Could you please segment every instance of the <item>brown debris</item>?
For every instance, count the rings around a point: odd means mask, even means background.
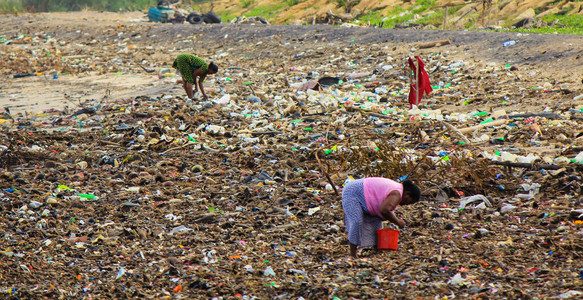
[[[466,46],[444,44],[439,53],[412,50],[411,44],[386,40],[385,30],[369,35],[356,29],[279,27],[236,25],[207,26],[193,38],[191,25],[162,25],[125,21],[122,27],[105,22],[62,23],[60,29],[36,19],[28,25],[35,38],[25,39],[9,18],[1,23],[15,43],[0,45],[2,57],[9,61],[0,71],[6,76],[19,72],[42,72],[68,83],[67,98],[40,109],[33,103],[23,108],[14,101],[6,101],[8,110],[0,116],[0,258],[0,296],[7,298],[230,298],[259,299],[382,298],[389,294],[394,298],[525,298],[577,297],[581,291],[583,204],[581,200],[582,127],[577,118],[581,113],[581,86],[570,79],[547,79],[545,66],[521,64],[511,72],[507,62],[495,62],[496,53],[484,51],[481,57],[459,49]],[[358,259],[349,259],[340,195],[344,181],[361,176],[382,176],[395,179],[410,178],[423,189],[423,202],[396,211],[407,221],[407,228],[400,232],[399,249],[391,252],[362,250]],[[219,62],[220,73],[207,79],[210,101],[188,101],[168,66],[176,53],[190,50],[195,39],[197,55]],[[408,110],[406,57],[413,51],[426,61],[434,91],[420,107]],[[19,96],[25,97],[34,85],[43,96],[55,89],[46,76],[11,77],[5,88],[23,90]],[[302,84],[326,76],[344,78],[338,84],[316,90],[297,91]],[[131,88],[113,85],[145,74],[152,77]],[[30,53],[50,46],[58,59]],[[96,97],[77,92],[88,87],[79,78],[92,82]],[[32,61],[21,70],[15,60],[20,58]],[[102,74],[111,81],[103,85],[96,81]],[[145,68],[156,68],[156,75],[149,74]],[[528,48],[520,41],[514,46]]]

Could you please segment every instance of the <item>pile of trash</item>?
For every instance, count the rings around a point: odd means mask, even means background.
[[[7,108],[0,118],[0,218],[1,246],[0,292],[5,298],[48,297],[116,298],[139,297],[276,299],[351,298],[412,297],[466,298],[575,297],[581,295],[583,235],[581,109],[572,100],[580,95],[566,84],[546,82],[535,74],[520,76],[510,66],[480,65],[444,51],[422,53],[434,90],[421,104],[410,109],[407,99],[409,74],[404,54],[411,49],[397,50],[387,44],[326,43],[320,36],[317,43],[303,44],[308,37],[299,37],[275,44],[270,37],[242,42],[232,39],[200,41],[199,56],[220,61],[221,72],[205,81],[209,100],[187,99],[180,85],[170,92],[118,98],[80,99],[75,107],[22,113]],[[339,192],[345,182],[365,175],[414,180],[424,192],[421,203],[397,211],[408,223],[400,235],[398,251],[362,251],[359,259],[349,259]],[[138,58],[155,48],[170,57],[180,52],[164,41],[129,38],[108,41],[80,62],[113,76],[117,70],[106,64],[119,56],[128,76],[141,71]],[[37,48],[54,45],[56,51],[73,53],[65,37],[44,38],[18,45],[18,35],[2,48],[4,58],[18,53],[32,59]],[[176,77],[159,75],[159,85],[174,86]],[[134,43],[131,56],[114,51]],[[560,98],[571,101],[563,105],[541,105]],[[152,63],[147,67],[161,69],[165,63]],[[20,72],[10,66],[2,74]],[[170,41],[179,46],[184,36]],[[48,72],[37,67],[26,72]],[[38,80],[26,77],[11,80]]]
[[[248,17],[244,16],[238,16],[230,21],[231,24],[261,24],[268,25],[269,23],[268,21],[263,18],[259,16]]]

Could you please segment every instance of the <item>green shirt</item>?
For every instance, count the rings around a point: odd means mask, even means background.
[[[183,78],[188,82],[192,84],[197,84],[194,82],[193,73],[198,69],[202,69],[203,73],[207,73],[208,69],[208,64],[202,59],[198,57],[191,54],[185,54],[181,54],[177,56],[173,63],[172,67],[180,71]]]

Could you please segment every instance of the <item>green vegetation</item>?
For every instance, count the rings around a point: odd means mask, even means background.
[[[223,22],[227,23],[234,19],[238,16],[245,16],[250,17],[259,16],[267,19],[268,18],[273,17],[281,13],[284,9],[288,7],[288,3],[284,2],[273,2],[269,4],[271,5],[266,5],[250,8],[255,0],[246,0],[249,1],[253,1],[253,3],[243,8],[250,9],[243,12],[239,9],[219,10],[215,11],[221,18]],[[247,5],[241,2],[240,2],[242,6]]]
[[[377,17],[381,18],[375,23],[374,20],[370,20],[371,24],[377,24],[384,20],[383,27],[388,28],[393,28],[397,24],[406,23],[414,19],[414,14],[399,7],[396,7],[387,13],[387,15],[380,15]],[[374,18],[374,14],[373,17]]]
[[[543,21],[550,23],[554,22],[555,20],[558,21],[558,24],[562,24],[564,25],[568,28],[577,29],[583,29],[583,15],[549,15],[543,17]]]
[[[540,28],[526,29],[520,28],[522,29],[512,29],[508,31],[519,32],[530,33],[557,34],[570,34],[583,35],[583,28],[560,28],[546,27],[544,28]]]
[[[359,19],[359,21],[366,24],[377,25],[381,24],[386,16],[382,15],[381,16],[381,11],[373,11],[368,14],[363,16]]]
[[[417,6],[410,10],[406,10],[400,7],[396,7],[384,15],[378,11],[372,11],[359,19],[360,22],[368,24],[375,25],[383,23],[383,27],[388,28],[393,28],[397,24],[430,24],[438,27],[442,26],[445,13],[445,8],[433,8],[436,4],[436,0],[426,0],[417,2]],[[453,15],[461,9],[463,5],[453,6],[448,8],[448,15]],[[414,21],[415,15],[422,15],[422,17]]]
[[[378,11],[372,11],[359,19],[360,22],[373,25],[377,25],[382,23],[384,28],[393,28],[397,24],[409,24],[413,23],[420,24],[431,24],[439,26],[443,23],[444,12],[444,8],[432,9],[436,2],[435,0],[422,0],[417,2],[417,6],[410,10],[406,10],[400,7],[396,7],[389,11],[388,13],[384,14]],[[414,22],[415,15],[420,15],[424,13],[427,14]],[[454,12],[462,8],[461,7],[450,7],[449,10]]]
[[[445,15],[445,8],[439,8],[437,9],[431,10],[431,14],[426,14],[420,19],[415,22],[415,23],[422,24],[430,24],[434,25],[438,27],[443,26],[443,23]],[[455,15],[463,6],[459,5],[461,6],[452,6],[448,7],[448,14],[449,18],[453,15]]]
[[[543,12],[543,11],[540,7],[536,7],[535,9],[534,7],[534,11],[535,15],[537,15]]]
[[[247,8],[254,4],[255,2],[255,0],[239,0],[240,4],[241,4],[242,8]]]
[[[273,3],[270,5],[256,7],[249,11],[244,13],[244,15],[249,17],[256,16],[260,16],[264,18],[268,18],[275,15],[281,11],[282,9],[287,7],[287,4],[283,2],[279,3]]]
[[[506,29],[503,31],[508,31],[530,33],[555,34],[572,34],[583,35],[583,15],[547,15],[542,18],[543,22],[548,24],[549,26],[544,27],[540,28],[529,28]]]
[[[402,24],[406,25],[413,24],[430,24],[438,27],[442,26],[445,13],[445,8],[434,8],[437,1],[433,0],[419,0],[413,8],[406,10],[401,7],[396,7],[385,13],[378,11],[371,11],[367,14],[359,18],[358,22],[373,25],[378,25],[382,23],[384,28],[394,28],[396,24]],[[548,27],[527,29],[526,28],[510,29],[511,23],[506,24],[505,29],[498,29],[501,31],[509,31],[531,33],[583,34],[583,15],[578,14],[570,15],[565,15],[573,10],[573,6],[567,6],[556,14],[544,16],[542,19],[543,23],[550,25]],[[479,20],[479,16],[475,16],[469,16],[468,21],[461,26],[465,29],[473,29]],[[464,5],[448,7],[448,16],[454,16]],[[416,15],[421,15],[421,18],[414,20]]]
[[[228,23],[232,20],[236,18],[235,13],[239,11],[240,10],[218,10],[214,12],[219,16],[220,16],[223,23]]]
[[[23,10],[22,5],[19,3],[17,3],[12,1],[2,0],[4,1],[0,1],[0,13],[5,14],[9,13],[13,13],[22,12]]]
[[[421,24],[431,24],[437,26],[442,26],[445,14],[445,10],[441,9],[442,10],[438,10],[434,11],[430,14],[428,14],[416,21],[416,23]]]
[[[7,0],[1,0],[0,5],[0,13],[14,13],[16,11],[21,12],[25,11],[32,12],[70,11],[78,11],[86,9],[101,11],[125,11],[142,10],[151,5],[155,5],[158,1],[154,0],[61,0],[57,1],[43,0],[23,0],[18,2]]]
[[[85,10],[108,11],[121,11],[144,10],[158,2],[157,0],[0,0],[0,13],[7,14],[15,14],[21,12],[73,11]],[[407,25],[411,24],[430,25],[441,28],[446,10],[442,7],[434,8],[441,3],[436,0],[419,0],[412,1],[413,5],[406,9],[401,5],[388,10],[369,11],[366,15],[362,16],[358,19],[359,23],[374,25],[381,25],[386,28],[392,28],[399,24]],[[549,24],[545,27],[528,29],[524,28],[514,29],[510,28],[513,23],[507,23],[502,31],[510,31],[532,33],[583,34],[583,14],[571,14],[575,8],[572,4],[563,6],[561,10],[554,14],[545,16],[537,20],[544,24]],[[231,7],[225,10],[216,10],[217,14],[221,16],[223,22],[228,22],[241,14],[249,17],[260,16],[267,19],[276,18],[279,14],[284,13],[287,7],[295,6],[305,0],[279,0],[273,1],[266,5],[257,6],[257,0],[239,0],[239,6],[244,9]],[[213,0],[182,0],[182,7],[190,5],[191,11],[201,11],[203,7],[213,7]],[[475,13],[465,16],[466,21],[461,27],[465,29],[471,29],[480,23],[480,17]],[[345,12],[349,12],[362,0],[331,0],[339,6],[344,8]],[[448,7],[448,18],[455,16],[464,5]],[[537,14],[548,8],[534,8]],[[561,1],[555,0],[545,7],[551,6]],[[177,0],[168,0],[172,2]]]
[[[469,21],[464,24],[464,29],[468,29],[468,30],[472,28],[475,24],[475,20],[474,19],[470,19]]]
[[[291,7],[292,6],[296,5],[302,2],[303,1],[297,0],[285,0],[286,4]]]
[[[412,10],[412,13],[417,14],[417,13],[421,13],[431,9],[435,6],[436,2],[435,0],[421,0],[416,2],[417,6],[417,7]]]
[[[346,13],[350,13],[351,12],[353,7],[360,3],[361,0],[335,0],[337,7],[338,7],[344,8],[344,12]]]

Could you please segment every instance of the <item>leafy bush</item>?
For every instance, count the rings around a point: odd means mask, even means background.
[[[3,14],[9,14],[19,12],[23,10],[21,4],[16,2],[3,0],[5,1],[0,1],[0,13]]]
[[[287,0],[285,1],[288,6],[290,6],[290,7],[298,4],[302,2],[299,0]]]
[[[415,14],[426,12],[427,10],[434,9],[432,8],[436,5],[436,1],[434,0],[421,0],[416,2],[417,5],[414,9],[413,7],[412,13]]]
[[[286,4],[282,2],[281,3],[273,2],[269,5],[259,6],[254,8],[248,12],[247,12],[243,15],[250,17],[256,16],[267,17],[275,15],[279,12],[285,7],[286,7]]]
[[[373,25],[380,25],[386,17],[386,16],[383,15],[382,16],[380,11],[373,11],[363,16],[359,19],[361,22],[366,23]],[[383,23],[383,27],[385,27],[384,25]]]
[[[563,24],[567,27],[574,29],[583,29],[583,15],[548,15],[543,17],[543,20],[548,23],[552,23],[553,21],[557,20],[559,24]]]
[[[42,0],[22,0],[20,9],[25,11],[36,12],[65,11],[77,11],[85,9],[111,11],[121,11],[142,10],[151,5],[156,5],[157,1],[155,0],[62,0],[58,1]]]
[[[351,12],[353,7],[360,3],[361,0],[335,0],[337,7],[341,7],[344,8],[344,12],[346,13],[350,13]]]
[[[255,2],[255,0],[239,0],[242,6],[242,8],[247,8],[254,4]]]

